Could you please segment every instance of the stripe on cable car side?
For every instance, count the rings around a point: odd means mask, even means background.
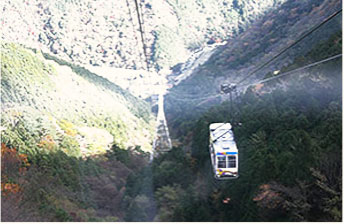
[[[216,171],[220,173],[220,175],[224,173],[228,173],[237,174],[237,172],[224,170],[220,169],[216,169],[218,170]]]
[[[238,153],[236,152],[220,152],[216,153],[216,155],[234,155]]]

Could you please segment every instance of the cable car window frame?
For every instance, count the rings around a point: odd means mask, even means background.
[[[226,159],[227,165],[226,163],[227,167],[225,168],[236,168],[236,156],[232,155],[228,155],[230,156],[227,156],[227,161]]]
[[[226,168],[227,162],[226,156],[217,156],[217,168]],[[220,158],[223,159],[224,157],[224,160],[220,160]],[[220,167],[220,164],[223,165],[225,165]]]

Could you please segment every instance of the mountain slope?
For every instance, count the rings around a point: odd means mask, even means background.
[[[254,23],[239,36],[228,41],[226,45],[218,47],[218,50],[214,52],[207,62],[195,69],[188,79],[184,80],[170,90],[166,97],[167,102],[166,113],[167,118],[171,124],[200,114],[210,107],[227,99],[227,97],[220,94],[220,85],[224,83],[236,83],[243,79],[247,74],[267,61],[310,29],[322,21],[340,8],[340,1],[332,0],[320,0],[318,1],[287,1],[277,9],[268,13]],[[306,55],[317,43],[327,40],[332,34],[341,30],[341,14],[340,14],[284,54],[279,57],[272,63],[261,70],[245,81],[245,84],[264,78],[266,73],[276,71],[293,62],[294,58]],[[184,111],[183,115],[179,111]]]
[[[129,0],[114,2],[103,0],[59,0],[37,1],[15,0],[3,2],[1,65],[1,135],[1,221],[225,221],[340,221],[342,217],[342,129],[342,78],[341,59],[337,59],[270,82],[250,87],[236,97],[234,109],[219,92],[220,83],[238,81],[316,23],[321,21],[340,7],[341,2],[337,0],[307,0],[303,1],[281,0],[258,1],[254,0],[149,0],[139,1],[143,17],[149,64],[160,73],[141,72],[144,65],[134,1]],[[339,16],[248,81],[275,76],[274,70],[287,71],[342,52],[341,22]],[[240,179],[224,182],[214,181],[209,155],[208,124],[232,120],[240,157]],[[164,103],[171,132],[178,141],[178,146],[150,161],[154,125],[150,105],[134,96],[146,98],[156,91],[160,93],[164,88],[166,70],[172,67],[178,80],[168,94]],[[137,89],[145,81],[156,86]],[[192,52],[195,57],[185,61]]]
[[[152,147],[154,124],[148,103],[138,99],[108,80],[98,76],[81,67],[73,65],[48,55],[34,52],[19,45],[3,43],[1,54],[1,104],[1,128],[2,132],[1,167],[2,221],[116,221],[124,219],[120,207],[125,189],[123,187],[129,174],[138,170],[147,164]]]
[[[156,63],[157,68],[167,68],[177,64],[186,60],[190,53],[203,47],[206,42],[221,42],[229,39],[234,38],[247,28],[253,22],[265,14],[269,11],[274,9],[284,2],[284,0],[271,0],[262,2],[249,0],[245,1],[229,0],[216,1],[212,0],[207,0],[203,1],[197,0],[169,0],[163,2],[156,0],[152,2],[152,10],[159,19],[157,27],[153,30],[155,39],[153,47],[153,59]]]
[[[15,45],[5,44],[2,49],[2,82],[3,126],[8,129],[3,133],[3,138],[7,139],[7,131],[12,130],[10,121],[16,123],[28,116],[35,120],[39,117],[49,121],[39,122],[35,125],[54,125],[54,123],[72,123],[75,130],[85,127],[104,129],[114,137],[114,143],[124,147],[140,145],[146,150],[150,150],[151,133],[145,130],[151,130],[149,124],[151,118],[148,105],[144,102],[137,99],[119,87],[105,79],[97,76],[80,67],[71,66],[67,63],[63,66],[51,61],[46,61],[43,57],[35,54],[19,46]],[[13,113],[19,113],[16,118],[10,115]],[[27,110],[31,111],[31,113],[25,112]]]
[[[342,59],[338,58],[332,61],[264,84],[251,87],[234,102],[235,108],[230,108],[228,102],[213,107],[194,119],[186,118],[178,124],[180,128],[175,134],[181,142],[180,146],[154,161],[151,166],[153,182],[154,195],[158,205],[158,212],[155,221],[198,222],[236,222],[319,221],[326,222],[342,220],[342,87]],[[209,124],[227,121],[235,118],[229,118],[230,110],[236,115],[233,130],[239,153],[239,179],[215,181],[211,165],[209,149]],[[326,41],[318,44],[303,58],[297,59],[283,69],[289,70],[308,60],[313,61],[319,57],[318,49],[325,55],[332,55],[341,52],[341,33],[338,33]],[[131,174],[131,181],[127,183],[127,195],[132,198],[149,196],[141,181],[150,177],[146,172]],[[142,209],[138,215],[143,220],[147,211]],[[126,213],[134,214],[129,206]]]
[[[30,2],[25,0],[4,1],[3,8],[4,16],[1,20],[2,39],[8,42],[13,42],[44,50],[74,64],[115,67],[135,69],[145,68],[144,58],[136,10],[135,2],[130,0],[124,0],[116,2],[87,0],[88,1],[74,1],[56,0]],[[167,69],[171,66],[184,61],[191,52],[210,40],[227,39],[240,33],[252,22],[268,11],[286,0],[272,0],[261,2],[250,0],[242,1],[232,0],[180,1],[170,0],[166,1],[152,0],[138,1],[143,23],[145,41],[150,66],[158,69]]]

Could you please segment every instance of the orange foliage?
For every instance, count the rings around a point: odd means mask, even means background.
[[[1,145],[1,195],[6,196],[12,193],[12,194],[17,193],[21,190],[21,187],[16,183],[14,183],[14,177],[20,175],[24,175],[27,170],[27,169],[30,165],[26,154],[18,153],[16,149],[7,147],[3,142]],[[11,178],[8,177],[10,176]]]
[[[13,194],[18,193],[21,189],[19,185],[18,184],[8,183],[1,183],[1,188],[2,196],[6,196],[12,193]]]
[[[53,149],[56,144],[56,143],[53,138],[52,136],[48,135],[44,137],[43,137],[39,143],[38,144],[39,147],[46,148],[50,150]]]

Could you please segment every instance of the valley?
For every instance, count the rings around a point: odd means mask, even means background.
[[[8,222],[56,222],[143,222],[227,222],[342,221],[342,25],[341,0],[310,0],[302,1],[280,0],[256,1],[218,0],[125,0],[117,2],[86,0],[58,0],[40,1],[13,0],[2,3],[1,33],[1,221]],[[209,124],[231,122],[239,154],[239,179],[220,181],[214,178],[209,153]],[[237,84],[232,101],[221,89],[222,84]]]

